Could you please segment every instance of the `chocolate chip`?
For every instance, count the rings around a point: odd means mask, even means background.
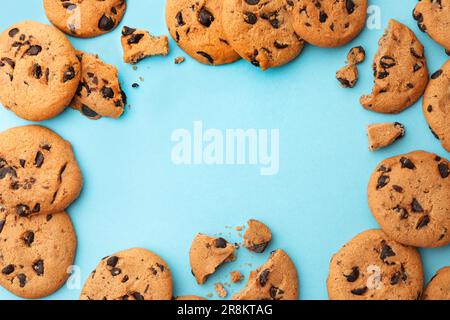
[[[348,14],[352,14],[353,13],[355,8],[355,4],[353,0],[346,0],[346,2],[345,3]]]
[[[259,0],[245,0],[246,3],[250,5],[255,5],[259,3],[261,1]]]
[[[248,247],[248,251],[249,250],[256,253],[260,253],[264,252],[268,245],[268,242],[262,242],[264,243],[254,244],[252,246]]]
[[[405,157],[401,157],[400,161],[402,169],[403,168],[411,169],[412,170],[416,168],[413,162],[407,158]]]
[[[360,274],[359,267],[353,267],[351,273],[347,275],[344,274],[344,278],[345,276],[348,282],[354,282],[358,279]]]
[[[25,287],[27,278],[25,274],[21,273],[22,274],[18,274],[17,277],[19,281],[19,285],[21,288]]]
[[[40,151],[38,151],[35,157],[34,165],[38,168],[41,168],[43,164],[45,159],[43,153]]]
[[[450,171],[449,167],[447,163],[440,163],[438,166],[439,172],[442,178],[445,178],[449,177],[450,173]]]
[[[381,71],[380,73],[379,71],[377,78],[380,79],[384,79],[388,77],[389,75],[390,74],[386,71]]]
[[[14,28],[10,30],[9,31],[8,33],[9,37],[13,38],[11,37],[13,37],[19,33],[19,29],[18,28]]]
[[[199,12],[198,19],[201,24],[206,27],[210,27],[210,26],[214,20],[214,17],[211,12],[206,9],[207,8],[202,7]]]
[[[110,267],[116,267],[117,264],[119,260],[120,259],[116,256],[112,256],[107,259],[106,264]]]
[[[438,78],[442,75],[443,71],[444,70],[439,70],[435,72],[431,75],[431,79],[433,79],[433,80]]]
[[[5,224],[5,220],[0,220],[0,234],[2,232]]]
[[[417,64],[415,64],[413,68],[413,71],[416,72],[422,68],[423,67]]]
[[[98,116],[98,113],[91,109],[87,106],[83,104],[81,107],[81,110],[82,114],[90,118],[94,118]]]
[[[26,54],[30,56],[35,56],[39,54],[42,50],[42,47],[38,45],[33,45],[26,51],[25,55]]]
[[[127,41],[127,43],[131,45],[132,44],[138,44],[140,41],[144,36],[144,34],[140,33],[135,34],[131,35],[131,36]]]
[[[257,16],[254,14],[250,12],[244,12],[244,21],[249,24],[254,25],[257,21]]]
[[[368,290],[368,288],[366,287],[361,287],[363,288],[359,288],[351,290],[351,293],[355,295],[360,295],[358,296],[365,294]]]
[[[14,272],[15,268],[15,266],[11,264],[9,265],[8,265],[2,269],[2,274],[7,275],[8,275]]]
[[[319,21],[322,23],[326,22],[327,18],[328,20],[328,16],[324,11],[320,11],[319,16]]]
[[[279,299],[279,295],[285,294],[284,293],[284,291],[274,286],[271,286],[271,288],[269,290],[270,297],[274,300],[275,300]]]
[[[21,204],[20,204],[16,206],[16,210],[17,214],[21,217],[26,217],[30,215],[31,213],[30,209],[27,205]]]
[[[136,300],[145,300],[143,296],[138,292],[133,292],[135,293],[132,293],[133,298]]]
[[[184,26],[185,24],[185,23],[183,19],[182,13],[181,11],[177,13],[175,18],[177,22],[177,26]]]
[[[38,64],[34,64],[32,68],[32,73],[33,75],[36,79],[40,79],[42,76],[42,69],[40,65]]]
[[[122,34],[123,36],[127,36],[132,34],[137,30],[134,28],[132,28],[125,26],[122,29]]]
[[[196,53],[202,56],[207,59],[210,64],[214,64],[214,60],[210,55],[205,52],[201,51],[199,51]]]
[[[62,4],[63,8],[64,8],[70,11],[72,11],[76,9],[77,7],[77,5],[72,3],[65,2]]]
[[[381,175],[378,179],[376,189],[378,190],[386,186],[389,182],[390,181],[390,177],[386,175]]]
[[[34,271],[35,271],[38,276],[42,276],[44,273],[44,261],[42,260],[37,260],[33,265],[32,267]]]
[[[71,65],[65,72],[63,76],[63,81],[64,83],[71,80],[75,78],[76,73],[74,68]]]
[[[226,248],[228,243],[226,240],[220,237],[220,238],[215,239],[215,240],[214,244],[216,248]]]
[[[122,270],[119,268],[114,267],[114,268],[111,269],[110,272],[112,276],[116,276],[120,274],[121,274]]]
[[[259,283],[261,287],[264,287],[267,283],[270,272],[270,270],[268,269],[266,269],[262,271],[259,277]]]
[[[103,15],[100,19],[98,25],[99,29],[103,30],[104,31],[109,31],[115,27],[115,22],[112,18],[108,17],[105,15]]]
[[[127,275],[126,275],[122,278],[121,282],[124,283],[125,283],[129,280],[129,276]]]
[[[380,65],[385,69],[391,68],[395,66],[396,64],[396,62],[394,58],[387,56],[382,56],[380,60]]]
[[[399,193],[402,193],[403,192],[403,188],[402,187],[397,185],[393,185],[394,192],[395,191]]]
[[[416,213],[420,213],[424,212],[424,210],[420,203],[419,203],[417,199],[414,198],[411,205],[412,211]]]
[[[0,180],[4,179],[8,174],[12,176],[12,177],[16,177],[17,176],[16,172],[13,168],[9,167],[4,167],[0,169]]]
[[[29,247],[31,246],[31,245],[34,241],[35,236],[34,232],[30,231],[27,231],[24,235],[23,240],[25,244]]]
[[[138,88],[141,86],[137,83],[133,83],[132,86],[134,88]]]
[[[111,89],[113,88],[107,87],[106,86],[102,88],[101,91],[103,98],[108,99],[110,99],[114,98],[114,91]]]
[[[391,257],[396,255],[395,253],[389,245],[384,241],[381,242],[382,246],[382,247],[380,255],[380,259],[384,261],[386,258]]]
[[[428,105],[427,110],[429,113],[433,111],[433,106],[432,105]]]
[[[427,226],[428,225],[430,221],[430,217],[427,215],[425,215],[421,217],[418,222],[416,228],[418,230],[422,228]]]

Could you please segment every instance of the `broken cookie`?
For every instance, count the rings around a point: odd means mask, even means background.
[[[248,221],[248,228],[244,235],[244,247],[251,251],[258,253],[262,253],[266,249],[272,238],[272,235],[270,230],[266,225],[259,221],[252,219]]]
[[[192,272],[198,284],[202,284],[206,282],[207,278],[216,271],[217,268],[225,262],[234,260],[234,252],[236,248],[235,246],[229,243],[224,238],[215,238],[202,234],[198,234],[193,241],[189,253]]]
[[[391,123],[384,123],[372,124],[367,127],[367,131],[369,142],[369,150],[374,151],[390,145],[405,135],[405,128],[403,124],[396,122]]]
[[[124,53],[124,62],[130,64],[135,64],[145,58],[150,56],[161,55],[165,56],[169,54],[168,37],[166,36],[152,36],[149,32],[139,29],[132,28],[125,26],[122,30],[122,35],[121,40]]]
[[[337,79],[340,83],[342,87],[347,88],[352,88],[356,85],[358,78],[359,74],[356,65],[352,64],[345,66],[336,72],[336,77]]]

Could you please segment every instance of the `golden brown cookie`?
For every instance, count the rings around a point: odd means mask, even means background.
[[[373,62],[375,81],[373,90],[370,95],[362,96],[360,100],[363,107],[369,110],[382,113],[398,113],[415,103],[422,95],[428,82],[428,71],[423,47],[412,31],[404,25],[394,20],[390,20],[389,25],[379,42],[379,48]]]
[[[69,276],[69,267],[73,264],[77,241],[70,217],[64,212],[51,215],[40,215],[29,217],[20,217],[14,214],[8,214],[0,211],[0,285],[14,294],[21,297],[33,299],[48,296],[60,288]]]
[[[43,2],[45,11],[48,18],[54,25],[66,33],[73,36],[84,38],[94,37],[112,31],[121,22],[126,10],[126,0],[44,0]]]
[[[413,17],[417,22],[420,30],[427,33],[431,38],[441,45],[447,50],[450,50],[450,0],[420,0],[417,4],[413,12]]]
[[[77,110],[90,119],[97,119],[104,117],[118,118],[123,114],[126,103],[126,95],[122,90],[119,82],[117,69],[116,67],[105,63],[95,55],[85,53],[81,51],[77,51],[77,56],[81,63],[81,79],[76,94],[71,103],[72,107]]]
[[[390,123],[382,123],[372,124],[367,127],[367,131],[370,151],[375,151],[388,146],[392,144],[400,138],[404,137],[405,133],[405,127],[401,123],[395,122]]]
[[[63,33],[51,26],[32,21],[25,21],[13,25],[6,29],[0,36],[0,102],[6,107],[22,118],[31,121],[39,121],[49,119],[61,113],[70,102],[78,86],[80,75],[80,63],[76,57],[74,49]]]
[[[432,131],[437,138],[441,140],[442,145],[446,150],[450,152],[450,60],[448,60],[441,68],[432,74],[430,82],[429,82],[423,98],[423,112],[428,123]]]
[[[265,264],[250,273],[249,279],[244,289],[232,297],[233,300],[297,300],[298,296],[299,288],[297,272],[295,266],[289,256],[282,250],[275,250],[271,255]]]
[[[196,279],[197,283],[201,284],[205,283],[208,277],[215,272],[218,267],[224,263],[234,259],[234,252],[236,248],[235,246],[229,243],[224,238],[216,238],[201,234],[197,234],[192,243],[189,254],[190,262],[192,273]]]
[[[412,300],[420,298],[423,287],[423,273],[421,259],[417,250],[412,247],[405,246],[392,240],[382,230],[367,230],[356,236],[340,249],[331,259],[327,286],[329,299],[334,300]]]
[[[292,16],[293,2],[282,0],[224,0],[222,14],[222,22],[224,26],[224,32],[227,39],[235,51],[242,57],[263,70],[273,67],[284,65],[297,57],[303,49],[304,41],[296,34],[292,25]]]
[[[80,298],[82,300],[172,300],[172,279],[171,272],[164,260],[152,252],[145,249],[137,248],[122,251],[103,259],[89,277],[83,287]]]
[[[244,235],[244,247],[253,252],[260,253],[264,252],[267,247],[272,239],[272,235],[270,229],[266,225],[261,222],[257,220],[252,219],[248,221],[248,228]]]
[[[363,30],[367,16],[368,0],[337,0],[333,1],[325,0],[294,0],[293,19],[293,25],[296,32],[301,37],[307,42],[320,47],[337,47],[346,44],[355,38]]]
[[[448,160],[434,154],[423,151],[416,151],[408,154],[396,156],[382,161],[372,175],[368,187],[368,194],[369,206],[374,216],[383,229],[392,239],[404,244],[419,247],[439,247],[450,243],[450,169]]]
[[[166,23],[172,37],[183,50],[193,58],[204,64],[219,65],[230,63],[241,58],[230,46],[224,34],[222,23],[221,15],[223,0],[168,0],[166,3]]]
[[[424,292],[422,299],[425,300],[450,300],[450,267],[445,267],[439,270],[438,270],[434,277],[430,281],[427,286]]]
[[[169,49],[167,36],[153,36],[148,32],[144,30],[132,28],[125,26],[122,30],[122,35],[121,39],[124,55],[124,63],[134,64],[147,57],[158,55],[165,56],[169,54]]]
[[[30,125],[10,129],[0,133],[0,212],[11,212],[23,217],[35,214],[47,214],[60,212],[67,208],[78,196],[82,188],[83,180],[70,143],[66,141],[49,129],[39,126]]]

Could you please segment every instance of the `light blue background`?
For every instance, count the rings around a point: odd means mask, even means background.
[[[352,43],[337,49],[321,49],[308,45],[299,58],[286,66],[263,72],[244,61],[221,67],[203,66],[186,56],[171,39],[169,57],[153,57],[139,63],[137,72],[123,63],[119,28],[110,34],[93,39],[70,39],[76,48],[100,54],[104,60],[118,66],[131,107],[120,120],[104,119],[92,122],[71,109],[56,118],[42,123],[72,142],[85,178],[85,184],[81,197],[69,210],[75,225],[79,242],[76,263],[81,269],[82,284],[101,258],[114,252],[136,246],[152,249],[163,257],[172,269],[174,282],[174,295],[193,294],[205,295],[213,290],[215,281],[229,281],[228,272],[235,269],[247,272],[267,259],[268,253],[258,256],[241,249],[238,253],[238,260],[222,269],[203,286],[198,286],[190,272],[188,253],[191,241],[196,233],[223,234],[228,240],[241,241],[236,232],[224,227],[242,225],[250,218],[259,218],[272,228],[275,237],[269,249],[284,248],[298,266],[302,299],[325,299],[329,260],[334,252],[359,232],[377,226],[367,206],[366,187],[371,172],[383,158],[417,149],[422,149],[449,156],[431,134],[423,117],[420,102],[395,117],[365,111],[358,103],[360,95],[370,92],[373,83],[371,61],[377,49],[377,42],[390,18],[397,19],[414,30],[426,48],[427,60],[432,71],[438,69],[447,58],[443,50],[426,35],[420,32],[411,15],[416,0],[371,0],[371,4],[381,6],[382,26],[380,30],[366,30]],[[171,132],[178,128],[191,129],[195,120],[201,120],[207,128],[280,128],[280,172],[277,176],[265,177],[259,175],[259,168],[248,166],[176,166],[171,163]],[[123,24],[147,29],[156,34],[167,34],[164,17],[164,0],[130,0]],[[398,121],[406,124],[407,136],[391,147],[375,153],[367,151],[366,124],[381,121]],[[47,23],[41,1],[3,1],[0,13],[0,30],[19,20],[31,19]],[[354,45],[364,45],[368,57],[360,67],[360,80],[355,89],[341,89],[334,74],[344,63],[348,50]],[[427,279],[439,268],[450,263],[450,247],[421,251]],[[0,108],[0,130],[27,124],[6,109]],[[64,287],[49,298],[56,299],[77,299],[80,291]],[[172,60],[179,55],[187,57],[186,62],[176,66]],[[0,298],[11,299],[15,297],[0,288]],[[140,89],[130,88],[133,82],[140,82]]]

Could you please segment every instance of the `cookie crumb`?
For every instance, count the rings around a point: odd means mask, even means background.
[[[403,124],[396,122],[391,123],[384,123],[372,124],[367,127],[367,131],[370,151],[375,151],[392,144],[396,141],[401,138],[405,135],[405,128]]]
[[[356,66],[357,65],[351,64],[343,67],[339,70],[336,73],[336,77],[337,79],[340,83],[343,88],[353,88],[356,84],[358,80],[358,70]]]
[[[252,219],[248,221],[248,228],[244,235],[244,245],[248,250],[256,253],[260,253],[264,252],[271,240],[272,236],[270,229],[266,225],[261,222],[257,220]]]
[[[135,64],[143,59],[147,57],[158,55],[165,56],[169,54],[168,36],[153,36],[148,31],[132,28],[125,26],[122,30],[122,35],[121,40],[124,53],[124,63]]]
[[[236,231],[241,231],[245,229],[245,226],[238,226],[236,227],[235,228]]]
[[[174,59],[174,63],[177,65],[182,63],[186,60],[185,59],[184,57],[177,57]]]
[[[213,297],[213,294],[212,293],[208,293],[206,296],[209,298]]]
[[[216,283],[215,286],[215,290],[217,294],[220,298],[224,298],[227,297],[228,293],[223,284],[221,283]]]
[[[365,50],[362,46],[359,46],[351,48],[347,56],[348,65],[349,64],[351,64],[356,65],[362,63],[365,59],[366,55]]]
[[[134,88],[138,88],[141,86],[137,83],[133,83],[132,86]]]
[[[232,283],[237,283],[241,282],[244,278],[244,277],[241,272],[237,271],[232,271],[230,274],[230,276]]]

